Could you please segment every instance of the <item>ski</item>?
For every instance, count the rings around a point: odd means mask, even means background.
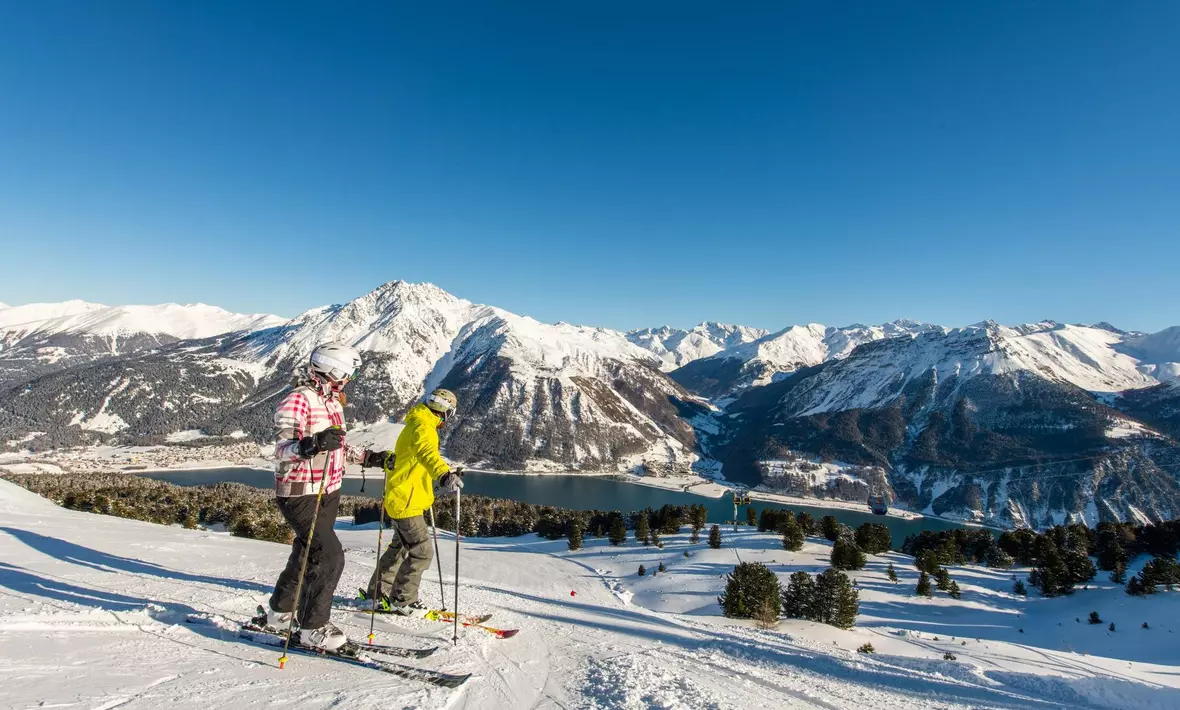
[[[439,647],[423,648],[408,648],[375,644],[369,645],[362,645],[349,641],[340,650],[340,654],[356,657],[363,653],[371,653],[389,656],[420,659],[426,658],[436,653]],[[276,631],[253,623],[240,626],[240,631],[249,634],[274,636],[281,641],[285,639],[286,631]],[[292,640],[293,644],[298,642],[298,630]]]
[[[421,648],[409,648],[376,644],[361,646],[349,640],[342,649],[344,653],[354,656],[362,652],[370,652],[390,656],[421,659],[429,657],[437,651],[439,647]],[[253,618],[248,622],[241,625],[241,631],[257,634],[265,634],[278,637],[281,641],[286,639],[286,629],[280,630],[267,628],[265,611],[260,605],[258,609],[259,615]],[[298,637],[298,630],[292,641],[296,641]]]
[[[464,627],[478,629],[488,633],[496,638],[505,639],[513,637],[519,633],[519,629],[501,629],[488,626],[481,623],[471,623],[460,620],[459,624]],[[445,623],[453,623],[453,617],[448,620],[437,618],[438,621],[445,621]],[[385,615],[393,619],[410,617],[401,617],[390,615]],[[381,617],[382,622],[387,618]]]
[[[324,651],[298,646],[297,631],[287,652],[314,657],[326,658],[356,666],[364,667],[394,675],[403,678],[448,688],[458,688],[470,678],[471,674],[453,674],[411,667],[376,658],[367,657],[368,648],[352,645],[355,650],[343,650],[335,652]],[[286,640],[281,636],[266,630],[258,630],[243,626],[240,633],[245,637],[267,645],[281,648]]]
[[[437,610],[431,609],[406,617],[401,617],[389,610],[365,608],[347,606],[345,607],[334,607],[334,609],[361,614],[374,614],[380,616],[384,616],[404,618],[424,618],[428,620],[439,621],[452,624],[454,620],[454,613],[446,610]],[[466,615],[460,616],[460,623],[471,624],[482,624],[493,618],[491,613],[477,616]]]

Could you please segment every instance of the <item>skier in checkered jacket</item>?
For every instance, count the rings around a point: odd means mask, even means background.
[[[368,467],[384,467],[392,464],[393,452],[361,450],[346,443],[342,402],[344,389],[362,363],[358,351],[346,345],[328,342],[313,350],[306,370],[297,373],[297,384],[281,401],[275,414],[276,504],[296,535],[286,567],[279,577],[269,603],[267,626],[285,630],[291,621],[301,564],[310,536],[312,540],[296,620],[300,628],[300,643],[313,647],[334,651],[348,642],[345,634],[329,622],[333,594],[344,567],[344,552],[334,530],[345,463],[353,463]],[[315,505],[322,488],[318,514]]]

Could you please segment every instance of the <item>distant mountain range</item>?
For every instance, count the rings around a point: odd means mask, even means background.
[[[1046,322],[1010,327],[990,322],[952,329],[904,320],[877,326],[797,325],[776,332],[708,322],[688,330],[665,327],[623,332],[558,323],[553,325],[460,299],[432,285],[396,281],[346,304],[316,308],[287,321],[276,316],[235,314],[205,305],[110,307],[78,302],[0,308],[0,445],[36,449],[102,443],[161,443],[178,432],[200,430],[208,443],[241,432],[262,442],[269,438],[271,413],[293,370],[319,341],[341,340],[362,349],[366,362],[350,391],[349,426],[354,428],[401,416],[428,389],[441,385],[459,392],[461,411],[443,435],[449,457],[509,469],[592,470],[718,470],[732,480],[800,495],[858,500],[875,491],[917,510],[1005,525],[1041,525],[1068,520],[1180,518],[1180,327],[1151,334],[1125,332],[1104,323],[1091,326]]]

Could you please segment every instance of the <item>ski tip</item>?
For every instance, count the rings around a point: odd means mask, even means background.
[[[512,629],[510,630],[502,630],[495,634],[498,638],[505,639],[510,638],[515,636],[519,633],[519,629]]]

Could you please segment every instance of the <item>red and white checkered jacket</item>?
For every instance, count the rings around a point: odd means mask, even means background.
[[[299,441],[304,437],[344,424],[343,409],[336,397],[326,398],[312,386],[300,386],[288,393],[279,405],[274,419],[277,430],[275,449],[276,469],[276,497],[291,497],[317,494],[322,480],[325,494],[333,492],[340,488],[346,462],[359,463],[363,461],[364,451],[345,444],[341,449],[316,455],[308,460],[299,454]]]

